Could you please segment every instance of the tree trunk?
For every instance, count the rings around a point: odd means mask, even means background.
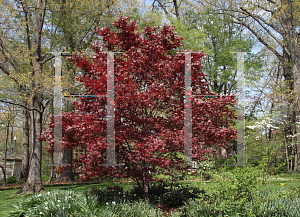
[[[3,186],[6,186],[6,164],[7,159],[8,143],[9,132],[10,122],[10,115],[9,117],[6,131],[6,137],[5,146],[4,161],[4,167],[3,171],[5,171],[3,174],[4,175],[3,182]]]
[[[42,98],[41,94],[38,93],[33,96],[32,103],[32,108],[36,110],[32,110],[31,120],[32,120],[31,124],[32,128],[32,144],[30,156],[30,164],[28,178],[26,184],[16,193],[30,193],[32,192],[37,193],[41,192],[45,190],[42,184],[41,172],[42,150],[42,142],[37,139],[37,137],[41,135],[42,129],[42,115],[41,108]]]
[[[30,124],[29,126],[30,115],[28,111],[29,110],[24,109],[23,112],[23,137],[22,135],[23,141],[23,146],[22,165],[20,177],[20,179],[27,179],[29,170],[29,150],[30,132]]]
[[[67,166],[67,168],[64,172],[60,173],[59,178],[58,176],[57,182],[65,182],[74,181],[74,176],[72,168],[73,150],[74,149],[68,149],[70,150],[65,150],[63,151],[62,164],[66,166]]]
[[[295,167],[295,171],[300,171],[300,61],[298,56],[297,58],[296,55],[298,55],[300,55],[300,52],[297,53],[299,54],[296,54],[296,51],[293,51],[295,49],[292,49],[292,52],[294,57],[293,59],[292,70],[294,78],[294,82],[295,102],[295,132],[297,135],[295,141],[296,139],[296,155],[295,157],[297,162],[297,166]],[[299,51],[300,47],[299,45],[298,47],[298,51]],[[296,157],[297,155],[297,159]]]
[[[296,149],[298,149],[298,145],[296,144],[294,144],[294,151],[295,149],[294,154],[295,152],[294,159],[294,171],[298,171],[298,166],[299,168],[298,162],[299,158],[298,154],[298,150]]]
[[[3,181],[2,185],[5,186],[6,186],[6,173],[5,169],[1,164],[0,167],[2,168],[3,176]]]
[[[222,159],[228,159],[228,150],[226,148],[222,147],[221,148],[221,153]]]
[[[148,181],[144,181],[143,184],[143,198],[145,201],[149,201],[149,182]]]
[[[42,43],[43,29],[47,4],[47,1],[35,0],[29,8],[26,1],[20,1],[21,6],[24,13],[25,19],[28,23],[26,30],[28,49],[31,55],[30,62],[32,72],[31,73],[32,78],[31,83],[31,87],[32,93],[30,93],[31,99],[30,98],[32,111],[31,114],[31,145],[29,167],[28,177],[25,185],[16,193],[40,192],[44,190],[42,183],[41,173],[42,157],[42,141],[38,141],[38,136],[41,136],[42,130],[42,117],[44,110],[43,103],[43,85],[40,80],[42,75],[43,64],[42,62],[43,58],[42,53]]]
[[[50,155],[51,159],[51,170],[49,178],[47,182],[47,183],[51,183],[52,181],[52,180],[54,173],[54,164],[53,151]]]
[[[299,104],[300,98],[300,71],[299,73],[300,66],[299,53],[300,55],[299,49],[300,47],[297,40],[298,39],[296,35],[297,31],[296,30],[296,17],[298,16],[297,12],[295,15],[295,8],[298,7],[294,4],[292,0],[287,1],[288,5],[288,12],[286,16],[287,37],[287,45],[289,49],[290,53],[290,72],[293,77],[293,81],[294,93],[295,96],[294,101],[291,105],[292,109],[293,121],[294,135],[297,134],[295,141],[296,142],[295,147],[295,160],[294,171],[300,171],[300,143],[299,145],[300,139],[300,126],[295,124],[300,121],[300,102]]]
[[[293,159],[291,159],[290,165],[290,169],[293,170]],[[294,145],[292,145],[292,156],[294,156]]]
[[[294,167],[293,165],[293,169],[295,172],[298,165],[297,156],[297,144],[295,142],[296,138],[294,137],[292,137],[292,149],[293,149],[292,153],[294,157],[293,159],[294,163],[293,162]]]
[[[289,163],[289,159],[288,146],[287,142],[286,135],[283,136],[285,136],[285,140],[286,154],[287,163],[288,171],[287,169],[288,173],[290,169]]]

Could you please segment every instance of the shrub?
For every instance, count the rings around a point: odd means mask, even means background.
[[[13,184],[17,182],[17,180],[15,176],[11,176],[7,178],[6,183],[9,184]]]
[[[212,179],[212,175],[208,172],[200,170],[199,173],[200,171],[200,176],[204,181],[208,181],[208,180]]]
[[[223,171],[227,171],[219,174],[215,174],[214,177],[218,184],[207,188],[212,188],[207,192],[212,192],[208,194],[199,194],[199,199],[200,204],[196,206],[203,211],[199,212],[211,212],[207,210],[213,210],[213,213],[217,214],[221,216],[235,216],[239,213],[247,213],[247,216],[251,216],[257,208],[255,204],[255,199],[254,195],[260,182],[257,178],[260,176],[260,171],[255,168],[240,168],[236,167],[228,171],[229,168]]]
[[[166,187],[171,186],[171,183],[167,182],[154,182],[149,184],[149,189],[150,201],[153,202],[158,202],[159,197],[161,196],[168,191],[166,188]],[[128,192],[132,195],[136,195],[139,199],[141,199],[143,195],[143,190],[139,187],[137,186],[133,188]]]
[[[149,200],[150,202],[155,204],[160,203],[166,206],[171,207],[178,207],[183,205],[185,201],[187,201],[191,199],[192,198],[197,198],[199,193],[204,193],[204,191],[199,189],[200,188],[189,186],[183,186],[178,183],[163,182],[163,183],[159,182],[157,183],[150,183],[149,188],[149,196],[150,196]],[[138,188],[140,187],[135,187],[129,191],[129,195],[135,195],[137,196],[131,199],[137,199],[137,198],[141,199],[143,194],[142,189]]]
[[[179,207],[189,200],[193,199],[198,197],[199,194],[204,194],[204,191],[199,189],[200,188],[189,186],[185,186],[185,187],[177,183],[171,183],[171,185],[169,186],[163,187],[166,189],[161,193],[163,194],[159,195],[158,201],[168,207]]]

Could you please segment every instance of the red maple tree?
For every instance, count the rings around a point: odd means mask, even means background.
[[[149,183],[154,180],[154,175],[158,168],[164,168],[167,172],[175,168],[179,170],[185,168],[178,166],[184,162],[182,155],[184,151],[184,91],[185,55],[176,51],[181,45],[183,38],[178,36],[173,27],[165,25],[161,28],[146,26],[142,34],[136,32],[137,28],[135,21],[128,21],[128,17],[121,17],[114,25],[118,31],[114,32],[108,28],[96,29],[96,33],[102,37],[103,43],[101,47],[96,41],[92,46],[95,53],[88,58],[80,54],[73,54],[71,59],[83,72],[77,79],[85,85],[86,94],[96,94],[105,95],[107,91],[107,59],[105,51],[118,51],[124,53],[115,55],[114,63],[115,85],[115,145],[117,163],[125,165],[121,167],[106,167],[102,165],[106,163],[106,122],[105,122],[107,97],[82,97],[75,104],[77,112],[71,112],[63,113],[62,121],[63,131],[63,148],[75,147],[85,149],[87,154],[82,154],[79,159],[75,160],[75,167],[84,165],[83,171],[80,177],[82,180],[98,178],[107,175],[118,177],[130,177],[144,190],[144,199],[149,197],[148,189]],[[193,160],[205,160],[209,151],[203,148],[203,146],[225,145],[236,137],[236,131],[232,128],[234,111],[229,107],[234,105],[234,98],[198,98],[192,97],[192,132]],[[201,60],[205,53],[192,53],[192,94],[211,95],[204,75],[201,71]],[[47,147],[49,152],[53,151],[53,131],[45,131],[41,138],[49,143]],[[52,119],[50,129],[54,126]]]

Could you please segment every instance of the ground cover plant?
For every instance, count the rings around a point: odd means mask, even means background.
[[[132,182],[129,186],[123,182],[118,182],[113,185],[109,182],[96,184],[89,184],[82,186],[78,185],[70,186],[58,186],[54,189],[53,187],[42,194],[37,194],[28,196],[19,203],[15,199],[14,203],[17,207],[13,209],[13,214],[7,212],[6,216],[25,216],[50,216],[54,214],[58,216],[167,216],[210,216],[299,216],[299,208],[300,194],[299,175],[294,175],[289,179],[287,175],[284,180],[277,176],[265,177],[258,168],[233,168],[232,170],[224,172],[211,171],[212,180],[210,182],[197,180],[198,181],[185,181],[173,183],[166,181],[162,183],[154,183],[150,184],[149,192],[151,196],[148,203],[142,200],[143,193],[139,187]],[[6,191],[1,191],[0,195],[4,193]]]

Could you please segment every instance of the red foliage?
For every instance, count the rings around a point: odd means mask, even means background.
[[[161,29],[157,28],[145,27],[143,34],[136,33],[137,26],[134,21],[128,22],[126,17],[121,17],[114,25],[119,31],[114,33],[108,28],[97,29],[96,33],[102,37],[103,43],[102,47],[96,42],[92,45],[95,52],[90,61],[84,56],[80,54],[73,54],[71,59],[84,73],[77,78],[84,84],[87,94],[106,94],[107,90],[106,78],[107,64],[105,50],[125,52],[121,54],[115,54],[115,130],[116,152],[118,163],[125,163],[124,167],[109,168],[98,165],[105,164],[106,156],[106,123],[105,119],[106,113],[106,97],[83,97],[75,104],[78,112],[63,113],[63,147],[73,147],[86,148],[87,154],[80,156],[80,160],[76,161],[76,166],[85,165],[81,179],[97,178],[107,174],[115,176],[131,177],[139,184],[149,183],[153,178],[153,174],[160,168],[170,169],[176,167],[184,161],[177,153],[183,153],[184,147],[184,86],[185,58],[184,53],[171,54],[180,47],[182,38],[176,35],[173,28],[166,25]],[[208,151],[203,149],[201,145],[225,145],[236,136],[236,131],[232,128],[234,111],[229,109],[228,105],[234,106],[234,98],[192,98],[193,158],[199,160],[205,160]],[[205,79],[205,75],[201,71],[201,59],[205,55],[202,53],[192,53],[192,76],[193,94],[209,95],[208,84]],[[48,151],[53,151],[53,131],[45,131],[41,138],[49,143]],[[156,114],[167,110],[167,119]],[[53,121],[49,125],[53,129]]]

